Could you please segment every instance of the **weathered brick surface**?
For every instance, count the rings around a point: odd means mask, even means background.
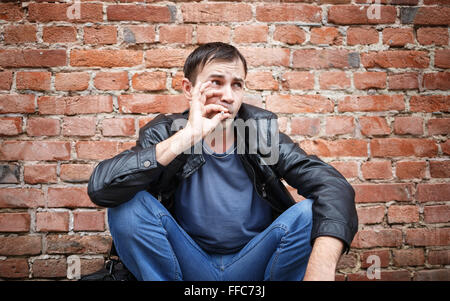
[[[0,6],[0,234],[0,279],[67,279],[67,256],[80,255],[83,275],[101,268],[111,241],[104,210],[91,203],[87,194],[87,183],[96,164],[134,146],[140,128],[159,114],[181,112],[190,106],[182,93],[183,63],[189,53],[198,45],[213,41],[229,42],[236,46],[247,59],[249,70],[246,80],[246,102],[275,112],[279,117],[278,126],[308,153],[319,156],[343,174],[355,189],[359,228],[350,252],[342,257],[338,266],[337,280],[366,280],[372,254],[379,257],[381,269],[381,280],[449,280],[450,176],[450,98],[449,0],[381,0],[380,14],[364,0],[252,1],[132,1],[92,0],[80,1],[80,16],[70,9],[69,1],[30,0],[21,5],[16,1],[1,1]],[[296,200],[303,199],[290,187]]]

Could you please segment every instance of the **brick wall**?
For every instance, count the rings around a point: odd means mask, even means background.
[[[104,210],[92,204],[86,193],[87,181],[96,162],[108,158],[134,145],[139,128],[159,113],[180,112],[189,106],[180,91],[183,61],[190,51],[199,44],[211,41],[231,42],[247,57],[250,67],[248,76],[246,101],[278,113],[281,128],[311,154],[316,154],[342,172],[355,188],[360,227],[349,254],[342,256],[337,273],[337,280],[367,280],[367,271],[374,267],[373,254],[379,259],[382,280],[449,280],[450,250],[450,140],[446,140],[450,129],[450,53],[449,44],[450,2],[446,0],[381,0],[381,6],[370,6],[363,0],[247,1],[176,1],[86,0],[76,2],[35,0],[31,1],[1,1],[0,13],[0,279],[65,279],[70,255],[77,255],[80,260],[82,273],[92,272],[101,266],[111,243]]]

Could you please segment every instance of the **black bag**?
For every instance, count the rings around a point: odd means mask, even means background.
[[[83,276],[78,281],[135,281],[137,280],[134,276],[126,267],[119,258],[115,249],[114,244],[112,244],[110,252],[103,268],[91,274]]]

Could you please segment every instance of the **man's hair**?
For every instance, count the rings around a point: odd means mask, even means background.
[[[187,58],[184,65],[183,71],[186,78],[194,85],[198,74],[204,67],[208,63],[213,60],[234,61],[238,59],[243,63],[245,74],[247,74],[247,64],[245,59],[243,55],[233,46],[225,43],[219,42],[212,42],[200,46],[193,51]]]

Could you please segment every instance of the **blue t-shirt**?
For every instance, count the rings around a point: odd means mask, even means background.
[[[237,251],[247,244],[253,237],[264,230],[271,222],[272,217],[270,205],[258,195],[254,188],[252,181],[247,174],[236,152],[235,145],[226,152],[221,154],[214,153],[205,142],[203,153],[206,162],[194,173],[183,181],[181,183],[175,194],[175,215],[180,225],[198,244],[204,250],[211,253],[232,253]]]

